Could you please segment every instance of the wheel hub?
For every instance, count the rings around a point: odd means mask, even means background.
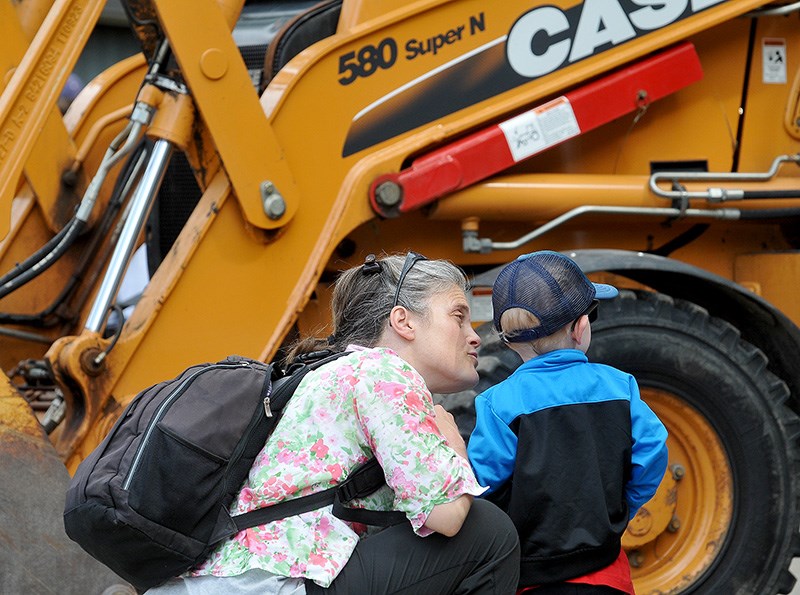
[[[645,504],[631,521],[622,541],[629,559],[637,594],[676,594],[693,584],[708,570],[723,546],[732,515],[733,504],[732,475],[729,462],[717,434],[703,415],[684,401],[665,391],[642,387],[642,397],[664,423],[668,431],[669,467],[655,496]]]

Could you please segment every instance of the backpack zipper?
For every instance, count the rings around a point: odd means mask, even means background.
[[[242,362],[227,364],[215,364],[202,368],[183,380],[163,402],[159,407],[155,415],[145,430],[145,434],[138,447],[132,463],[122,487],[123,490],[128,490],[142,457],[148,442],[156,426],[174,400],[185,390],[186,386],[190,383],[198,376],[207,371],[219,368],[240,367],[250,367],[250,363]]]
[[[266,417],[270,418],[273,417],[273,413],[271,409],[271,401],[270,397],[271,397],[272,388],[271,383],[267,390],[267,394],[265,396],[263,400],[264,409]]]

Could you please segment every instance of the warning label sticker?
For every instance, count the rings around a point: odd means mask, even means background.
[[[569,101],[566,97],[561,97],[500,124],[500,128],[504,134],[513,159],[517,162],[543,150],[548,147],[580,134],[580,129]]]
[[[764,84],[785,84],[787,81],[786,50],[786,39],[768,38],[762,39],[762,69],[763,73],[762,78]]]

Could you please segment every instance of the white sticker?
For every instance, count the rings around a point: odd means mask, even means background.
[[[520,161],[548,147],[567,139],[580,134],[580,128],[568,99],[564,97],[560,97],[544,105],[499,124],[499,126],[504,134],[510,151],[515,162]]]
[[[762,39],[762,58],[763,84],[785,84],[787,80],[786,51],[786,39],[768,38]]]
[[[493,320],[493,314],[492,295],[491,288],[482,288],[476,287],[471,290],[467,297],[470,305],[471,317],[473,323],[485,322]]]

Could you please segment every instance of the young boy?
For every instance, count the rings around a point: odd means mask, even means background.
[[[621,536],[638,509],[654,495],[667,467],[666,428],[642,400],[634,377],[609,366],[588,362],[586,354],[591,338],[590,322],[596,318],[598,301],[619,295],[615,287],[590,282],[574,261],[557,252],[543,251],[521,256],[502,270],[493,287],[494,326],[508,346],[519,354],[524,362],[509,378],[477,396],[475,403],[477,420],[468,445],[468,455],[480,484],[490,487],[486,494],[510,515],[519,533],[522,550],[520,587],[537,587],[530,594],[634,593],[628,563],[621,546]]]

